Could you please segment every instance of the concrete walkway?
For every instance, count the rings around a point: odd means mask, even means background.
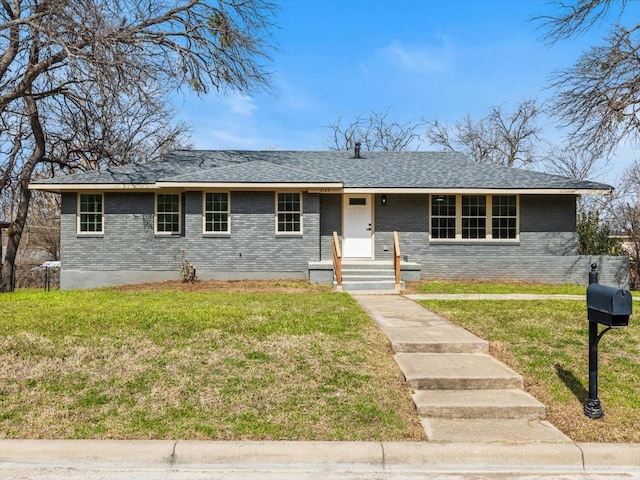
[[[403,296],[360,295],[352,295],[380,327],[389,339],[397,362],[407,382],[414,390],[413,399],[429,440],[455,442],[570,442],[569,438],[544,419],[546,407],[525,391],[522,377],[488,354],[488,342],[480,338]]]

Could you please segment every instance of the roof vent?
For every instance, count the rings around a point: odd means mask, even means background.
[[[355,143],[354,154],[354,158],[362,158],[360,153],[361,151],[361,142],[357,142]]]

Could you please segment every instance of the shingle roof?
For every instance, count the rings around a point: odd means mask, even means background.
[[[93,185],[106,188],[110,185],[148,185],[204,183],[217,184],[237,184],[286,183],[305,184],[336,183],[348,189],[502,189],[540,190],[544,189],[563,190],[612,190],[611,186],[599,183],[578,180],[527,170],[479,164],[456,152],[364,152],[361,158],[354,158],[352,152],[340,151],[215,151],[182,150],[169,153],[160,161],[137,165],[110,168],[102,171],[77,174],[32,182],[34,188],[56,190],[56,185],[70,190],[73,185]]]
[[[260,160],[253,160],[243,163],[228,165],[206,170],[200,170],[160,180],[160,182],[183,183],[207,183],[213,180],[218,183],[321,183],[336,181],[322,175]]]

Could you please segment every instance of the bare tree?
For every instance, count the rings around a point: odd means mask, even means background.
[[[577,0],[570,2],[556,2],[557,14],[537,17],[546,33],[544,38],[551,44],[580,35],[596,25],[608,22],[609,32],[602,45],[592,47],[581,55],[573,66],[556,74],[552,82],[556,94],[553,106],[562,125],[570,129],[569,141],[573,149],[597,156],[608,156],[623,142],[637,143],[640,139],[640,63],[640,23],[634,21],[629,25],[623,25],[625,9],[630,2],[623,0],[615,2],[608,0]],[[632,262],[631,283],[637,288],[640,281],[640,183],[640,165],[637,159],[635,163],[626,169],[614,195],[604,201],[606,218],[614,227],[617,233],[626,237],[626,245]]]
[[[620,27],[608,37],[605,45],[592,48],[581,56],[573,67],[557,74],[554,78],[552,85],[557,91],[554,101],[555,112],[563,127],[569,127],[572,141],[578,148],[591,150],[604,154],[611,153],[623,140],[640,141],[640,84],[637,79],[640,74],[640,25],[630,30]]]
[[[631,265],[630,272],[630,285],[632,289],[640,289],[640,202],[637,198],[633,204],[632,202],[622,204],[616,214],[616,219],[622,234],[624,235],[624,240],[623,247],[629,256]]]
[[[170,123],[175,113],[169,106],[168,90],[158,88],[149,92],[149,97],[142,102],[122,89],[107,92],[101,84],[98,92],[89,91],[85,85],[79,85],[73,96],[67,95],[60,99],[56,98],[46,99],[48,117],[56,122],[47,122],[48,161],[42,174],[49,176],[55,175],[57,171],[68,172],[95,170],[106,167],[157,160],[170,149],[187,147],[189,127],[184,123]],[[91,102],[77,102],[77,99],[92,98]]]
[[[31,197],[28,185],[34,175],[54,175],[60,170],[97,168],[109,164],[141,160],[158,154],[185,130],[181,127],[175,128],[151,114],[143,128],[136,119],[150,112],[165,112],[162,94],[172,89],[187,87],[201,93],[231,89],[247,92],[268,86],[268,75],[263,64],[269,61],[270,33],[275,6],[267,0],[186,0],[182,2],[163,0],[0,0],[0,157],[0,198],[9,190],[15,194],[8,204],[12,214],[7,236],[6,265],[0,283],[0,291],[11,290],[16,256],[27,219]],[[105,112],[109,118],[123,114],[128,124],[104,122]]]
[[[389,119],[389,109],[381,113],[372,112],[367,116],[358,115],[351,121],[343,124],[343,117],[338,118],[336,122],[327,126],[331,131],[331,137],[329,141],[329,148],[337,150],[351,150],[357,142],[361,143],[365,150],[372,151],[402,151],[411,148],[418,148],[421,142],[421,137],[419,130],[424,127],[424,121],[408,121],[404,123]]]
[[[464,120],[451,125],[442,124],[436,120],[428,122],[428,127],[426,135],[431,144],[442,147],[447,150],[464,152],[478,162],[512,167],[526,165],[537,161],[536,152],[540,139],[540,127],[535,123],[541,110],[534,100],[527,100],[520,103],[513,112],[507,113],[499,106],[492,107],[487,116],[475,123],[468,114]]]
[[[623,11],[628,2],[624,0],[616,2],[608,0],[578,0],[570,3],[559,2],[558,14],[536,17],[546,31],[545,39],[553,43],[579,35],[598,23],[611,22],[610,32],[602,45],[592,47],[581,55],[573,66],[554,75],[551,85],[555,90],[554,113],[562,126],[570,129],[570,142],[580,149],[593,151],[600,155],[608,155],[624,140],[636,142],[640,139],[640,84],[638,80],[640,73],[640,24],[625,26],[621,24]]]
[[[40,250],[51,260],[60,260],[60,196],[45,192],[34,192],[30,207],[30,212],[21,244],[21,251],[32,250]]]
[[[578,149],[570,145],[568,146],[552,146],[545,155],[543,160],[546,172],[580,180],[586,180],[591,178],[599,172],[601,168],[605,168],[606,162],[600,166],[602,158],[598,155],[591,151]]]
[[[635,289],[640,288],[640,160],[636,159],[633,164],[625,170],[615,196],[607,205],[607,214],[618,235],[622,237],[624,241],[623,246],[630,259],[631,266],[630,271],[630,286]]]
[[[556,42],[580,35],[599,23],[603,22],[613,14],[618,21],[629,0],[578,0],[569,2],[557,0],[550,4],[555,7],[558,13],[549,15],[539,15],[533,19],[541,23],[546,32],[543,38],[548,42],[552,44]]]

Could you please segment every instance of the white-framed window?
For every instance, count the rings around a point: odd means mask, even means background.
[[[226,234],[230,232],[230,197],[228,192],[204,192],[203,199],[203,224],[204,222],[203,231],[207,234]]]
[[[492,198],[492,239],[516,239],[518,234],[518,204],[516,195],[494,195]]]
[[[302,196],[300,192],[276,192],[276,234],[302,234]]]
[[[462,209],[461,217],[462,223],[462,228],[461,230],[463,239],[482,239],[486,238],[487,211],[486,206],[487,198],[483,195],[462,195],[461,199]]]
[[[104,234],[104,196],[100,193],[80,193],[78,196],[77,232],[80,234]]]
[[[165,194],[157,193],[155,201],[155,231],[159,234],[181,234],[181,194]]]
[[[519,237],[519,195],[463,195],[430,195],[430,241],[490,241],[517,241]]]
[[[431,197],[431,238],[436,239],[456,239],[456,195],[439,195]]]

